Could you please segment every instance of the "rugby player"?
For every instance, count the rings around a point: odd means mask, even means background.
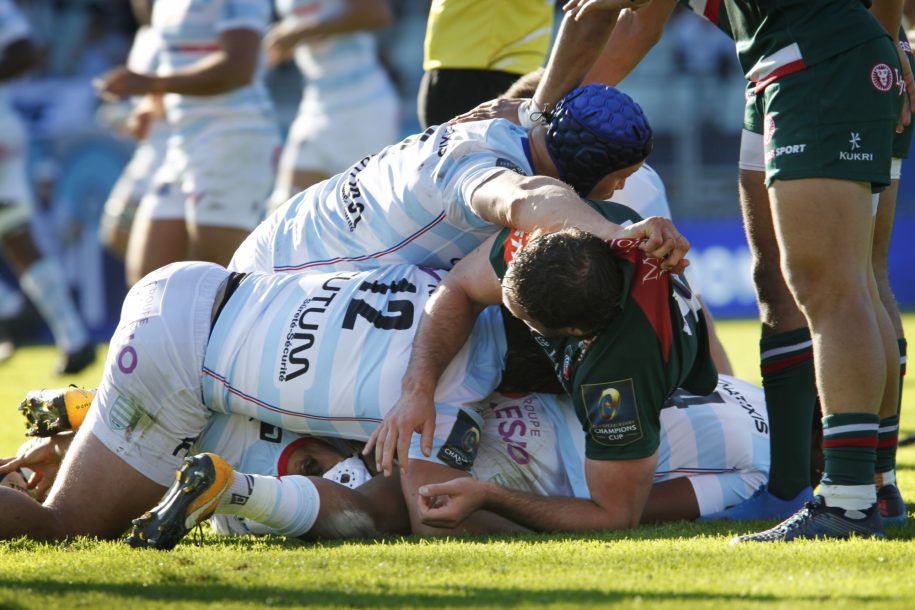
[[[841,2],[691,3],[738,42],[738,56],[750,82],[746,130],[760,135],[745,139],[741,167],[765,170],[765,181],[742,180],[751,247],[755,249],[757,270],[781,267],[781,277],[757,273],[757,287],[768,317],[778,316],[782,331],[765,337],[761,345],[767,388],[772,386],[773,428],[780,435],[773,449],[772,485],[778,495],[763,489],[745,511],[761,517],[797,510],[800,517],[752,540],[882,534],[881,515],[891,522],[904,519],[905,510],[894,483],[895,440],[898,433],[898,375],[900,359],[892,324],[880,297],[870,252],[875,251],[875,265],[880,271],[890,222],[879,218],[883,239],[874,244],[871,232],[871,192],[890,184],[891,132],[899,115],[908,123],[908,111],[898,107],[896,93],[910,88],[907,102],[914,100],[908,58],[900,60],[887,33],[899,31],[898,2],[874,3],[885,29],[865,11],[871,3],[846,0]],[[810,372],[811,344],[818,392],[824,406],[826,437],[839,435],[827,442],[825,483],[821,499],[808,506],[809,489],[797,484],[806,478],[813,397]],[[609,71],[621,75],[633,67],[658,36],[661,28],[632,27],[629,38],[617,46],[619,67]],[[546,71],[547,85],[520,111],[523,118],[581,81],[582,72],[570,73],[559,63]],[[816,88],[818,99],[827,91],[844,92],[823,98],[836,109],[817,116],[830,116],[829,133],[809,131],[818,119],[807,115],[809,95],[804,81],[832,71],[845,78],[824,77],[830,86]],[[567,5],[568,18],[581,19],[606,3],[573,1]],[[655,3],[630,16],[634,21],[654,10],[665,19],[673,3]],[[842,346],[861,345],[868,354],[865,367]],[[876,478],[871,470],[876,445],[881,446]],[[843,294],[845,306],[838,309],[827,295]],[[828,226],[817,219],[841,217],[840,226]],[[821,245],[836,235],[839,246]],[[600,49],[578,49],[595,57]],[[874,482],[882,489],[878,506]],[[798,451],[782,451],[794,441]],[[867,150],[862,150],[861,137],[867,138]]]
[[[429,303],[414,343],[400,399],[371,437],[365,451],[374,449],[378,468],[390,475],[395,454],[400,458],[404,491],[415,532],[430,532],[417,511],[419,486],[451,479],[460,463],[452,460],[451,469],[405,459],[414,431],[421,432],[420,448],[428,457],[435,424],[434,396],[440,374],[467,337],[476,316],[488,304],[503,303],[513,316],[525,322],[551,362],[553,371],[574,402],[576,414],[586,435],[586,469],[592,500],[570,500],[545,512],[540,501],[529,499],[507,509],[512,520],[535,530],[606,530],[630,527],[638,524],[657,459],[658,413],[666,400],[679,386],[701,396],[713,390],[717,375],[709,353],[707,330],[700,306],[685,281],[662,270],[657,260],[645,258],[633,240],[612,241],[614,259],[601,256],[602,241],[576,230],[536,236],[505,229],[458,263]],[[610,202],[588,201],[595,210],[617,224],[639,218],[631,209]]]
[[[137,140],[137,147],[105,202],[99,222],[99,238],[103,245],[122,262],[126,259],[127,246],[135,215],[141,200],[151,189],[153,176],[165,160],[169,133],[160,96],[146,96],[129,102],[129,114],[118,128]],[[163,43],[161,37],[149,26],[151,5],[141,2],[132,2],[131,7],[140,26],[135,35],[126,63],[128,69],[135,73],[154,75]],[[180,193],[173,189],[163,196],[180,197]]]
[[[378,389],[394,387],[403,379],[420,316],[444,273],[413,266],[392,266],[371,271],[328,274],[233,274],[211,263],[175,264],[151,274],[128,293],[93,409],[81,429],[44,506],[4,497],[0,536],[30,535],[51,539],[79,533],[112,537],[161,497],[174,472],[213,412],[244,414],[299,433],[332,434],[365,441],[398,397]],[[501,381],[507,343],[500,310],[491,307],[478,317],[474,331],[440,381],[436,402],[435,455],[424,456],[417,448],[412,463],[432,459],[453,476],[455,466],[470,468],[476,446],[463,438],[479,428],[479,417],[470,407],[489,395]],[[664,401],[698,360],[704,362],[699,325],[690,311],[684,315],[663,279],[660,291],[634,290],[638,297],[657,296],[662,328],[670,331],[672,362],[660,362],[641,376]],[[643,339],[654,349],[654,330],[633,322],[641,312],[639,301],[630,298],[622,306],[623,334],[614,340],[636,344]],[[600,239],[577,232],[568,239],[600,246],[593,254],[613,267],[647,269],[635,245],[621,254],[637,262],[619,259]],[[100,489],[74,490],[66,481],[91,473]],[[620,277],[584,297],[620,291],[623,281]],[[706,393],[714,388],[714,375],[709,388],[703,376],[690,391]],[[74,516],[91,495],[98,510]],[[645,421],[645,433],[657,440],[656,419]],[[370,417],[356,416],[356,404],[374,414]]]
[[[270,271],[361,269],[402,262],[447,269],[502,226],[547,231],[574,225],[606,239],[623,236],[649,238],[642,247],[666,268],[680,269],[688,243],[666,219],[652,218],[625,230],[601,217],[582,203],[579,196],[603,197],[623,186],[627,177],[637,170],[651,149],[651,128],[637,103],[613,88],[596,85],[573,91],[566,97],[568,112],[550,124],[523,129],[505,120],[436,126],[357,162],[349,170],[294,196],[259,226],[238,249],[229,268],[236,271]]]
[[[28,138],[22,123],[13,108],[6,92],[2,90],[2,83],[23,74],[37,62],[37,53],[30,39],[31,34],[28,22],[11,0],[0,0],[0,243],[4,260],[10,264],[18,279],[19,285],[50,328],[56,345],[61,355],[55,369],[57,374],[73,374],[95,361],[95,347],[75,305],[63,272],[56,260],[41,254],[32,236],[30,222],[32,216],[33,198],[26,167]],[[0,323],[19,314],[24,306],[21,294],[0,282]],[[12,340],[1,350],[0,361],[12,355]],[[0,347],[5,343],[0,336]]]
[[[165,162],[153,178],[153,191],[140,202],[127,254],[128,279],[131,284],[160,266],[178,260],[204,260],[227,264],[236,248],[264,217],[266,202],[274,183],[276,157],[280,142],[271,100],[265,84],[261,40],[271,15],[270,0],[191,0],[179,3],[155,2],[152,9],[151,28],[164,41],[156,75],[141,74],[124,67],[113,68],[94,83],[103,99],[129,96],[162,95],[170,135]],[[176,190],[181,196],[165,196]]]
[[[240,493],[229,492],[231,485],[222,493],[210,523],[217,533],[229,535],[270,534],[298,537],[305,540],[410,533],[402,495],[384,487],[383,478],[366,485],[377,474],[357,456],[362,444],[331,437],[304,436],[241,415],[215,415],[192,450],[209,454],[189,457],[162,503],[135,522],[131,544],[170,549],[180,538],[157,535],[160,525],[164,530],[188,531],[186,506],[209,490],[198,487],[190,493],[182,491],[197,473],[204,472],[215,462],[226,461],[234,471],[233,479],[241,482]],[[700,398],[678,390],[660,414],[661,430],[658,466],[641,523],[704,517],[745,500],[767,477],[768,451],[766,413],[760,389],[741,380],[721,375],[715,393]],[[483,419],[479,450],[470,474],[482,483],[540,495],[589,497],[583,471],[584,446],[572,432],[577,425],[568,398],[551,394],[494,394],[486,399],[479,411]],[[60,455],[48,455],[47,445],[66,445],[58,439],[45,438],[37,445],[29,445],[19,458],[0,465],[3,484],[25,490],[27,485],[17,471],[22,467],[49,472],[42,484],[52,477]],[[298,489],[285,478],[299,476],[324,477],[358,492],[331,488],[335,493],[291,494],[286,490]],[[72,388],[29,395],[40,401],[63,399]],[[200,522],[207,514],[199,513],[191,521]]]

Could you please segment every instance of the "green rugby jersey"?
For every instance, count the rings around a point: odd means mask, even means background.
[[[588,458],[599,460],[634,459],[648,457],[657,449],[659,440],[659,412],[670,395],[680,386],[698,396],[712,392],[717,382],[717,373],[709,352],[707,329],[697,302],[685,280],[661,271],[657,259],[647,259],[639,249],[637,240],[616,240],[607,250],[618,258],[624,274],[624,288],[620,314],[610,326],[593,338],[566,337],[551,340],[532,332],[536,341],[544,348],[564,389],[572,398],[576,413],[586,435],[585,451]],[[489,259],[500,280],[514,256],[527,242],[524,232],[505,229],[498,234]],[[611,221],[620,224],[639,221],[640,217],[628,207],[604,201],[588,201],[589,205]]]
[[[717,26],[736,42],[738,58],[747,79],[753,82],[757,93],[779,77],[795,72],[873,39],[888,34],[869,12],[871,0],[677,0],[680,4],[703,16]]]

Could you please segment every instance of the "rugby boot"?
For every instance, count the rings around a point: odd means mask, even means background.
[[[740,521],[777,519],[781,520],[785,519],[804,507],[805,503],[813,499],[812,488],[808,487],[802,490],[792,499],[784,500],[774,495],[768,491],[767,486],[763,483],[751,497],[736,505],[722,511],[699,517],[696,521],[703,522],[721,520]]]
[[[907,509],[899,490],[895,484],[881,486],[877,492],[877,503],[881,520],[884,526],[896,526],[904,524],[907,518]]]
[[[18,409],[26,419],[26,436],[48,437],[59,433],[78,429],[85,418],[95,395],[95,391],[83,389],[71,384],[64,388],[39,390],[28,392],[25,398],[20,404]]]
[[[847,539],[851,537],[876,538],[884,538],[883,529],[876,503],[864,511],[850,510],[826,506],[822,496],[817,496],[811,501],[806,503],[803,508],[781,523],[768,530],[736,537],[730,541],[730,545],[746,542],[785,542],[800,539]]]
[[[176,473],[176,480],[156,507],[133,521],[133,529],[126,542],[134,548],[151,548],[170,550],[193,528],[214,513],[224,493],[230,488],[234,478],[234,472],[231,466],[219,456],[210,452],[185,458],[183,467]]]

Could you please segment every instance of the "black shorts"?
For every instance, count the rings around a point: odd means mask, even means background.
[[[423,130],[429,126],[445,123],[456,116],[472,109],[481,103],[499,97],[522,75],[500,71],[476,69],[437,69],[424,73],[419,90],[417,102],[418,117]]]

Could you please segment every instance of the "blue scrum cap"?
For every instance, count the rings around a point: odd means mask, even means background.
[[[550,118],[546,136],[547,149],[560,174],[560,178],[571,186],[581,196],[586,196],[602,178],[617,170],[637,164],[647,157],[652,147],[652,131],[640,106],[627,95],[612,87],[598,84],[591,84],[574,89],[559,101]]]

